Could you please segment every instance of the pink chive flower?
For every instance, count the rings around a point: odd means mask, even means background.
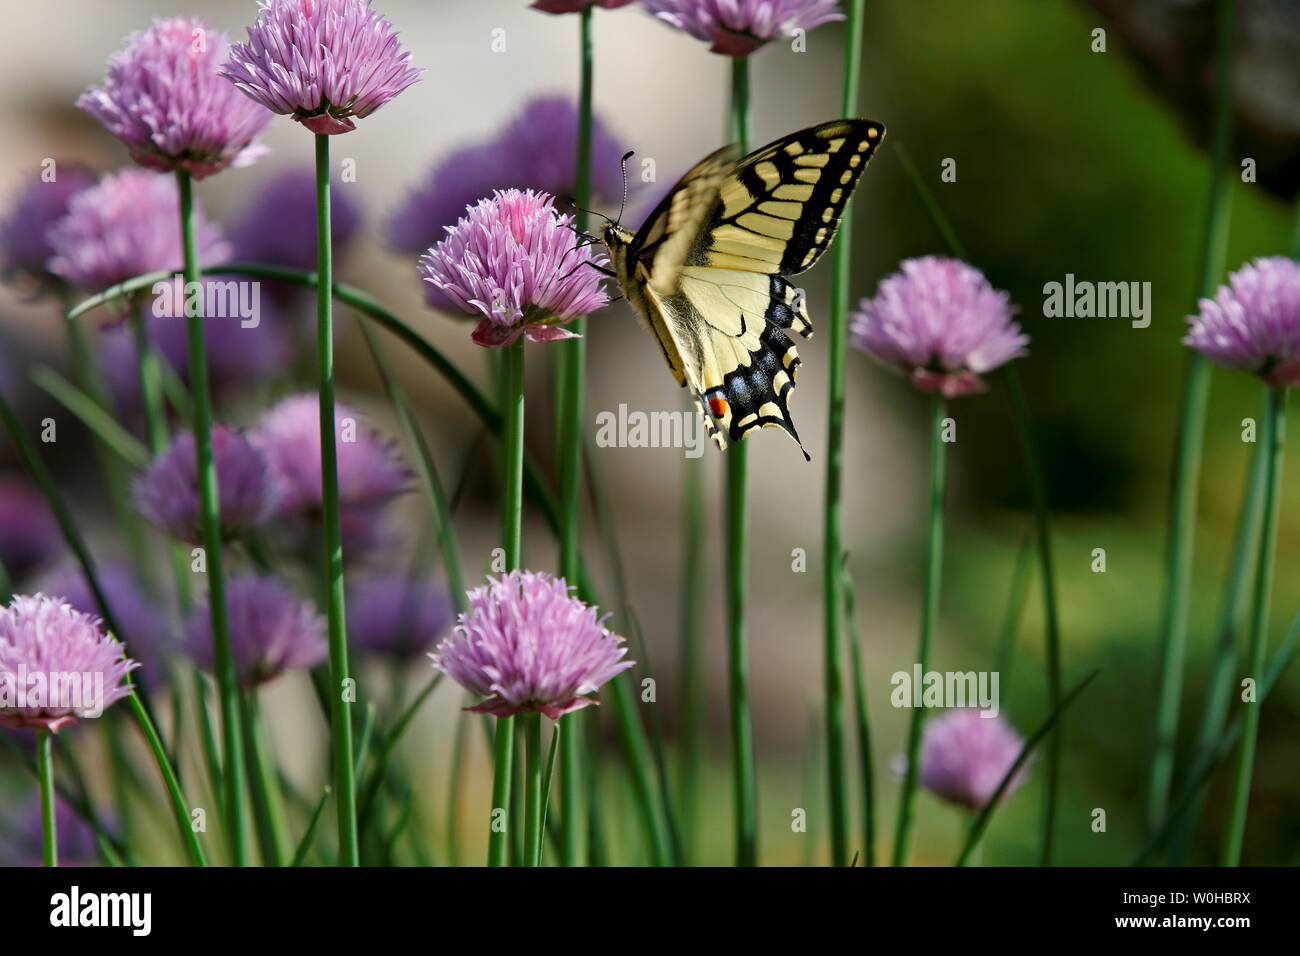
[[[122,680],[139,665],[125,656],[124,645],[105,631],[100,618],[76,610],[67,602],[39,594],[14,596],[8,606],[0,609],[0,726],[15,729],[43,729],[56,732],[80,718],[98,718],[105,708],[131,693]]]
[[[253,574],[233,576],[227,581],[226,594],[231,649],[237,680],[241,687],[250,688],[272,680],[288,670],[308,670],[324,660],[328,651],[324,620],[309,601],[300,600],[286,587],[274,579]],[[185,624],[188,650],[199,665],[210,670],[213,666],[210,612],[205,599],[196,603]]]
[[[875,298],[863,299],[850,318],[850,342],[883,363],[909,374],[914,385],[922,391],[939,392],[950,398],[983,390],[982,375],[1023,354],[1029,340],[1010,319],[1015,310],[1006,293],[994,289],[979,270],[953,258],[929,256],[903,261],[900,271],[881,281]]]
[[[434,665],[466,689],[488,699],[469,710],[505,717],[524,712],[540,712],[552,720],[597,702],[588,696],[634,663],[622,660],[627,650],[622,639],[609,630],[595,608],[572,596],[565,581],[543,573],[516,570],[467,593],[471,610],[461,615],[452,635],[442,641],[430,657]]]
[[[732,56],[746,56],[779,36],[792,36],[795,30],[806,31],[830,21],[845,19],[834,0],[642,0],[645,9],[659,19],[701,40],[711,43],[711,52]]]
[[[223,538],[233,538],[257,527],[269,519],[278,503],[280,491],[266,455],[239,430],[227,425],[215,425],[211,430],[213,460],[217,474],[221,531]],[[133,491],[138,509],[150,522],[174,538],[191,543],[200,543],[202,536],[195,439],[191,431],[178,433],[170,446],[134,482]]]
[[[360,415],[348,405],[340,403],[335,408],[339,492],[345,551],[348,545],[366,547],[374,542],[377,523],[383,506],[409,489],[412,476],[393,443],[365,425]],[[318,520],[322,509],[322,483],[318,397],[314,392],[289,396],[264,412],[251,438],[266,455],[281,491],[277,513],[311,521]]]
[[[0,273],[8,280],[23,278],[33,282],[38,292],[60,287],[63,281],[48,271],[48,261],[53,252],[47,234],[50,226],[67,214],[69,201],[77,193],[93,185],[98,177],[88,168],[69,163],[54,166],[54,179],[46,181],[42,178],[31,184],[18,195],[6,218],[0,224]]]
[[[1213,299],[1201,299],[1199,315],[1188,317],[1191,327],[1183,342],[1224,368],[1254,372],[1271,385],[1289,386],[1300,385],[1300,263],[1284,257],[1260,258],[1231,274],[1228,286],[1221,286]]]
[[[922,734],[920,761],[920,779],[922,786],[941,798],[972,810],[980,810],[987,804],[1018,757],[1025,740],[1000,716],[982,717],[977,708],[957,708],[927,721]],[[1023,766],[1012,779],[1003,797],[1010,796],[1023,782],[1025,771]]]
[[[591,7],[599,7],[609,9],[616,9],[629,4],[635,0],[535,0],[530,6],[542,12],[554,14],[574,13],[581,12]]]
[[[67,214],[52,225],[48,234],[52,252],[47,268],[82,291],[95,292],[134,276],[160,270],[180,271],[184,263],[179,210],[179,190],[173,177],[129,168],[102,178],[97,184],[74,195],[69,202]],[[226,261],[230,251],[218,228],[208,223],[196,210],[196,231],[202,261],[208,264]]]
[[[418,262],[423,278],[465,312],[483,317],[471,336],[478,345],[494,348],[509,346],[522,334],[532,341],[545,342],[576,336],[560,325],[599,309],[609,302],[596,266],[606,266],[607,260],[587,246],[578,248],[578,238],[569,227],[574,217],[556,215],[550,195],[529,190],[507,189],[477,203]]]
[[[248,42],[235,44],[222,71],[242,92],[275,113],[289,115],[315,134],[338,134],[356,129],[352,117],[367,117],[417,81],[422,70],[410,67],[410,53],[402,51],[391,22],[370,8],[369,0],[271,0],[261,4],[256,22],[247,29]]]
[[[191,18],[156,19],[150,29],[129,35],[124,49],[110,57],[104,86],[89,88],[78,100],[76,105],[90,113],[125,144],[134,162],[156,171],[169,172],[179,168],[200,179],[232,166],[248,165],[265,151],[252,143],[272,117],[269,111],[241,96],[229,80],[219,75],[218,68],[226,62],[230,48],[226,33],[210,30],[202,20]]]

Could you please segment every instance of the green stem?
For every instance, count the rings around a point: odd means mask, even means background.
[[[831,862],[836,867],[848,865],[848,835],[843,708],[842,643],[843,583],[840,571],[842,559],[841,524],[845,390],[845,360],[851,275],[852,208],[845,212],[833,254],[829,324],[828,389],[828,428],[823,541],[823,650],[827,784]],[[841,116],[856,116],[862,53],[864,0],[850,0],[846,8],[846,41]]]
[[[543,759],[541,749],[541,714],[531,713],[523,716],[526,758],[525,789],[525,847],[524,866],[535,867],[540,866],[542,839]]]
[[[242,743],[240,705],[228,628],[217,478],[212,452],[210,399],[203,316],[186,308],[186,319],[202,532],[207,570],[215,671],[220,702],[227,834],[235,866],[245,865],[248,859],[246,832],[247,813],[245,787],[246,773]],[[201,277],[194,220],[191,177],[179,168],[177,172],[186,285],[199,282]]]
[[[503,542],[507,570],[515,570],[521,567],[522,497],[524,447],[524,340],[522,336],[506,349],[506,374],[507,394],[504,418],[503,453],[504,457]],[[489,842],[489,866],[505,866],[510,829],[515,824],[510,818],[513,769],[514,720],[511,716],[497,720],[494,745],[493,822]],[[505,816],[505,826],[497,827],[495,817],[498,812]]]
[[[1231,794],[1221,862],[1225,866],[1239,866],[1244,836],[1261,707],[1258,685],[1264,669],[1271,594],[1274,572],[1274,555],[1277,538],[1281,496],[1287,388],[1277,385],[1270,392],[1270,412],[1265,426],[1269,465],[1263,498],[1264,506],[1251,609],[1251,627],[1246,657],[1249,677],[1256,683],[1255,699],[1245,704],[1243,734]]]
[[[1062,699],[1062,671],[1056,588],[1045,477],[1032,434],[1028,404],[1014,363],[1008,363],[1003,371],[1017,434],[1021,447],[1033,509],[1042,584],[1045,625],[1046,665],[1048,684],[1048,707],[1055,710]],[[1043,832],[1040,861],[1043,866],[1051,866],[1053,853],[1055,824],[1058,802],[1064,719],[1054,722],[1048,742],[1047,779],[1044,796]]]
[[[742,442],[734,442],[726,456],[726,568],[727,640],[735,815],[736,863],[741,866],[754,866],[757,860],[756,774],[752,723],[749,700],[745,607],[748,554],[747,531],[747,449]],[[731,134],[743,152],[747,151],[750,132],[748,57],[732,57],[731,88]]]
[[[861,793],[863,824],[863,866],[871,867],[875,865],[875,781],[870,729],[868,699],[864,678],[861,645],[855,619],[854,591],[845,554],[841,562],[843,579],[844,603],[844,616],[848,632],[854,694],[854,712],[857,734],[858,754],[861,777]]]
[[[280,867],[291,864],[294,852],[288,833],[288,826],[278,774],[258,705],[255,691],[248,691],[245,696],[244,709],[246,720],[245,730],[252,771],[251,780],[262,838],[264,863]]]
[[[341,867],[359,865],[353,744],[349,697],[344,691],[350,679],[345,624],[343,567],[336,440],[332,303],[332,272],[329,135],[315,135],[317,237],[317,346],[322,485],[322,520],[324,532],[324,593],[328,620],[331,716],[333,743],[334,785]]]
[[[569,326],[579,337],[561,344],[562,389],[557,417],[560,433],[559,460],[559,492],[561,513],[560,574],[571,584],[577,583],[580,546],[580,496],[582,420],[585,382],[586,317],[578,317]],[[585,736],[578,729],[583,716],[575,712],[567,717],[572,731],[561,736],[559,748],[562,836],[561,859],[564,866],[576,866],[583,858],[583,838],[586,826],[582,805],[582,744]],[[593,76],[592,9],[589,5],[580,12],[580,82],[575,180],[576,227],[582,232],[587,230],[590,199]]]
[[[943,554],[944,521],[943,506],[945,484],[946,444],[942,439],[943,423],[946,416],[946,401],[942,395],[936,393],[932,401],[931,442],[931,470],[927,551],[919,653],[918,658],[922,675],[928,672],[933,633],[938,614]],[[910,836],[914,820],[914,804],[919,776],[919,758],[921,735],[925,714],[924,706],[912,706],[907,747],[907,764],[899,806],[899,812],[892,861],[894,866],[904,866],[907,861]]]
[[[1200,725],[1191,761],[1192,766],[1200,766],[1212,756],[1221,737],[1231,700],[1233,681],[1239,657],[1237,643],[1243,624],[1260,532],[1260,518],[1265,498],[1265,486],[1269,469],[1268,449],[1263,442],[1257,441],[1252,452],[1248,479],[1245,487],[1234,541],[1233,558],[1221,608],[1217,629],[1218,637]],[[1188,813],[1179,820],[1171,845],[1169,863],[1176,866],[1187,851],[1202,801],[1198,795]],[[1265,386],[1263,410],[1259,421],[1267,421],[1269,413],[1268,390]]]
[[[705,680],[704,643],[701,639],[701,587],[704,571],[704,543],[703,464],[701,459],[687,459],[683,463],[683,499],[681,553],[681,589],[679,650],[681,674],[681,734],[682,761],[679,816],[683,847],[688,854],[694,846],[701,773],[704,761]],[[695,415],[692,407],[687,414]]]
[[[37,731],[37,762],[40,791],[42,827],[43,859],[44,865],[48,867],[58,867],[58,858],[55,793],[52,751],[52,736],[49,730],[41,729]]]
[[[1161,819],[1167,806],[1172,779],[1184,674],[1194,540],[1210,378],[1209,361],[1197,352],[1189,352],[1175,456],[1166,547],[1166,578],[1161,635],[1160,670],[1146,812],[1146,828],[1149,832]],[[1235,38],[1236,0],[1219,0],[1217,15],[1217,96],[1212,147],[1211,177],[1200,266],[1199,298],[1210,294],[1223,268],[1227,230],[1227,167],[1232,125],[1232,63]]]

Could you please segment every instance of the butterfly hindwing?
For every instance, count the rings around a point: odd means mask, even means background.
[[[711,437],[722,447],[763,426],[780,427],[799,443],[787,406],[800,360],[786,332],[812,336],[802,291],[787,280],[811,267],[831,243],[847,201],[884,134],[884,127],[871,121],[846,119],[829,122],[786,136],[737,161],[734,149],[724,148],[697,164],[672,190],[634,235],[616,226],[605,236],[621,285],[654,334],[674,375],[695,397]]]

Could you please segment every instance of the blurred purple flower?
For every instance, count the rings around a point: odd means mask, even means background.
[[[121,682],[139,664],[125,657],[124,645],[104,631],[100,618],[77,611],[67,602],[38,594],[14,596],[0,614],[0,727],[42,729],[56,732],[80,718],[98,718],[105,708],[131,693]]]
[[[862,300],[858,311],[851,314],[850,342],[883,363],[909,374],[914,385],[922,391],[941,392],[949,398],[983,390],[981,375],[1023,355],[1029,340],[1011,319],[1014,310],[1005,293],[994,289],[980,271],[956,259],[931,256],[903,261],[901,271],[883,279],[874,298]]]
[[[134,659],[141,664],[135,680],[146,687],[155,688],[161,686],[165,679],[164,659],[170,653],[169,646],[172,641],[163,610],[144,594],[129,566],[121,561],[100,563],[96,568],[96,575],[114,620],[123,633],[116,635],[130,650]],[[103,618],[104,610],[94,596],[80,567],[73,564],[65,564],[41,580],[41,592],[65,601],[78,611]]]
[[[634,2],[634,0],[536,0],[529,6],[542,12],[557,14],[581,12],[590,7],[599,7],[609,9],[616,9]]]
[[[60,867],[77,867],[97,864],[101,857],[94,829],[71,809],[61,797],[56,796],[55,815]],[[43,867],[43,829],[41,803],[38,795],[27,801],[15,820],[9,821],[14,824],[12,837],[5,842],[5,859],[0,860],[2,866]]]
[[[1220,286],[1214,299],[1201,299],[1199,315],[1189,317],[1191,328],[1183,342],[1224,368],[1254,372],[1271,385],[1291,386],[1300,385],[1300,263],[1284,257],[1260,258],[1231,274],[1228,286]]]
[[[410,67],[410,53],[402,51],[391,22],[370,8],[369,0],[272,0],[261,4],[257,20],[247,30],[249,42],[236,44],[221,72],[246,94],[275,113],[291,116],[315,134],[338,134],[356,129],[351,117],[366,117],[417,81],[422,70]]]
[[[499,191],[475,205],[443,239],[418,260],[422,276],[468,314],[483,316],[471,337],[479,345],[494,348],[509,346],[522,334],[536,343],[575,337],[560,325],[599,309],[609,302],[599,273],[592,265],[605,265],[607,260],[588,246],[577,247],[577,238],[569,227],[573,216],[557,216],[550,195],[513,190]]]
[[[307,270],[315,270],[317,263],[315,175],[311,170],[287,170],[267,181],[245,205],[243,217],[228,231],[235,261],[287,266]],[[334,253],[337,257],[362,224],[358,205],[340,188],[331,192],[331,236]]]
[[[229,425],[214,425],[211,430],[213,460],[217,474],[221,532],[223,538],[235,537],[262,524],[274,513],[279,497],[275,476],[264,453],[240,431]],[[202,540],[195,439],[191,431],[177,433],[172,442],[134,482],[133,491],[138,510],[153,524],[174,538],[191,543],[198,543]]]
[[[95,292],[131,277],[158,270],[181,271],[183,260],[178,188],[174,177],[130,168],[105,176],[95,185],[70,197],[68,212],[49,229],[48,236],[53,251],[48,269],[83,291]],[[210,264],[226,261],[230,251],[216,226],[208,223],[196,209],[196,230],[202,262]]]
[[[1013,727],[1000,717],[982,717],[976,708],[957,708],[926,721],[922,736],[920,758],[920,783],[940,798],[973,810],[981,810],[993,796],[1002,779],[1014,764],[1025,742]],[[1004,794],[1004,799],[1016,790],[1023,781],[1026,772],[1024,766],[1013,778]]]
[[[443,635],[453,618],[453,608],[445,592],[427,582],[409,580],[402,576],[372,577],[352,587],[346,598],[348,641],[362,649],[401,661],[410,659],[426,651]]]
[[[634,662],[622,660],[627,651],[622,639],[609,630],[595,608],[570,595],[566,582],[546,574],[516,570],[469,592],[470,611],[461,615],[452,635],[441,642],[431,657],[433,664],[466,689],[488,699],[469,710],[505,717],[524,712],[539,712],[553,720],[597,701],[587,697]]]
[[[659,19],[701,40],[711,43],[711,52],[732,56],[746,56],[778,36],[791,36],[795,30],[807,31],[828,22],[844,19],[834,0],[642,0],[645,9]]]
[[[6,219],[0,223],[0,271],[7,279],[21,276],[34,281],[39,291],[61,284],[61,280],[49,271],[48,262],[53,252],[47,233],[51,225],[67,213],[69,200],[78,192],[93,185],[98,177],[88,168],[74,164],[64,164],[55,168],[55,178],[47,182],[43,178],[31,184],[19,194]]]
[[[325,620],[317,614],[311,602],[299,600],[289,589],[273,578],[247,574],[227,579],[226,594],[231,650],[238,683],[246,689],[272,680],[287,670],[307,670],[325,659],[328,649],[325,633]],[[210,670],[213,664],[210,614],[207,599],[196,603],[186,622],[186,639],[191,655],[200,666]]]
[[[390,218],[387,227],[389,244],[401,251],[421,253],[440,240],[474,204],[501,188],[534,189],[556,196],[566,203],[575,193],[576,147],[578,115],[570,96],[546,95],[531,99],[507,125],[486,142],[460,148],[433,165]],[[591,188],[593,199],[616,201],[622,194],[621,158],[622,148],[598,115],[592,125]],[[435,287],[426,283],[426,299],[431,307],[451,310],[458,307]]]
[[[156,171],[169,172],[181,167],[198,180],[232,165],[241,166],[253,161],[265,150],[250,144],[272,118],[269,112],[241,95],[217,70],[227,61],[230,50],[227,34],[209,29],[202,19],[183,18],[155,19],[151,29],[129,35],[124,49],[110,56],[104,87],[87,89],[76,104],[96,117],[108,131],[123,141],[134,161]]]
[[[42,495],[24,479],[8,475],[0,475],[0,559],[11,577],[19,578],[51,557],[61,548],[62,540],[58,526]]]
[[[389,501],[408,490],[411,474],[401,459],[394,444],[363,424],[359,415],[351,407],[338,402],[335,409],[339,493],[345,550],[373,546],[381,510]],[[318,520],[322,509],[322,484],[318,397],[314,392],[289,396],[264,412],[251,438],[266,455],[282,493],[277,511],[282,515]]]

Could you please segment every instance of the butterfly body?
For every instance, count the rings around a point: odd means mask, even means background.
[[[759,427],[779,427],[800,443],[787,407],[800,360],[787,332],[812,335],[803,292],[788,280],[813,265],[832,241],[845,205],[866,165],[884,135],[884,126],[867,120],[837,120],[794,133],[739,159],[733,146],[717,151],[691,169],[635,233],[612,222],[601,233],[614,273],[626,297],[656,340],[675,378],[692,393],[711,437],[723,448]]]

